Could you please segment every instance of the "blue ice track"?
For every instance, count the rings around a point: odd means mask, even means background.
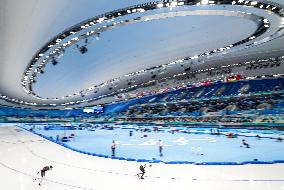
[[[158,132],[141,132],[144,127],[121,127],[110,130],[98,128],[91,130],[87,129],[79,130],[63,130],[62,126],[51,126],[49,130],[45,130],[43,125],[36,125],[33,133],[40,135],[49,140],[72,150],[82,153],[95,156],[123,160],[143,162],[163,162],[167,164],[186,164],[209,165],[230,165],[253,164],[263,164],[284,163],[284,142],[277,142],[275,138],[280,136],[284,139],[284,132],[268,130],[227,129],[220,129],[221,135],[210,135],[210,128],[191,128],[190,133],[186,133],[185,128],[176,128],[181,131],[172,133],[170,128],[164,128]],[[69,142],[56,141],[56,136],[69,136],[74,133],[76,138],[70,138]],[[159,154],[157,142],[160,138],[164,144],[164,148],[163,152],[164,156],[160,157]],[[116,156],[112,157],[110,148],[112,140],[115,140],[117,144],[116,152]],[[250,144],[251,148],[240,147],[243,138]],[[238,136],[237,138],[226,138],[225,133],[232,132]],[[34,125],[20,125],[24,129],[28,130]],[[129,136],[129,131],[133,131],[133,136]],[[256,133],[262,138],[256,138]],[[146,126],[144,128],[150,128],[152,127]]]

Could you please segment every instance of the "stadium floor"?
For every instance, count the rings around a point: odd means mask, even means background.
[[[160,163],[152,164],[151,168],[147,163],[146,172],[146,176],[144,180],[138,179],[136,175],[139,171],[139,167],[140,163],[108,159],[81,154],[70,150],[42,138],[29,132],[14,126],[0,126],[0,169],[1,189],[18,190],[26,189],[30,190],[37,189],[58,189],[62,190],[77,189],[101,190],[112,189],[137,190],[141,189],[145,190],[160,189],[189,189],[232,190],[242,189],[251,190],[284,190],[284,164],[252,165],[219,166],[185,165],[171,165]],[[32,179],[37,176],[37,172],[45,165],[52,165],[54,168],[46,173],[46,178],[40,188]]]

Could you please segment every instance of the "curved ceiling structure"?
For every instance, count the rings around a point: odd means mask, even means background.
[[[0,38],[1,46],[0,55],[1,59],[0,82],[0,105],[19,105],[34,108],[38,107],[59,108],[71,105],[79,106],[93,104],[98,99],[114,92],[122,91],[128,88],[129,84],[137,86],[143,82],[152,80],[148,73],[159,73],[162,67],[166,77],[185,72],[180,68],[181,64],[193,69],[207,68],[213,65],[223,65],[280,56],[284,56],[284,3],[279,0],[268,1],[196,0],[164,1],[128,0],[124,1],[106,0],[93,1],[89,0],[77,1],[63,0],[59,2],[54,0],[47,1],[31,0],[21,2],[6,0],[0,2],[1,16]]]

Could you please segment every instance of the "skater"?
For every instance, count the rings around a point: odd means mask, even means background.
[[[164,156],[163,155],[162,150],[163,152],[163,146],[164,146],[162,141],[160,140],[158,141],[159,151],[160,157]]]
[[[112,152],[112,156],[115,156],[115,152],[116,146],[114,139],[112,142],[111,148]]]
[[[144,179],[145,171],[146,164],[143,165],[145,166],[141,165],[140,166],[139,168],[140,170],[142,172],[137,174],[138,178],[143,179]],[[141,175],[141,176],[140,177],[140,175]]]
[[[249,144],[246,142],[245,139],[242,140],[242,145],[240,146],[241,147],[245,146],[246,148],[250,148]],[[244,145],[242,146],[242,145]]]
[[[278,142],[282,142],[282,140],[283,140],[281,136],[280,136],[276,138],[277,143]]]
[[[129,135],[130,137],[133,136],[133,131],[129,131]]]
[[[34,178],[33,181],[35,181],[39,179],[41,179],[38,185],[41,186],[41,184],[45,176],[45,172],[50,170],[54,167],[52,166],[46,166],[42,168],[37,174],[41,173],[39,174],[41,174],[41,178]]]
[[[58,135],[56,135],[56,141],[60,141],[60,136]]]
[[[220,132],[218,128],[216,130],[216,134],[219,135],[220,135]]]

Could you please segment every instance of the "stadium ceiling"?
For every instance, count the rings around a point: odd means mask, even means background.
[[[93,104],[98,99],[112,93],[124,90],[130,85],[137,85],[143,81],[150,81],[162,70],[165,75],[184,71],[179,71],[181,65],[187,65],[195,69],[217,65],[283,56],[284,44],[284,2],[280,0],[263,1],[201,0],[160,1],[138,0],[85,0],[79,1],[71,0],[28,0],[24,1],[10,0],[1,0],[0,6],[0,105],[37,108],[41,107],[50,108],[60,108]]]

